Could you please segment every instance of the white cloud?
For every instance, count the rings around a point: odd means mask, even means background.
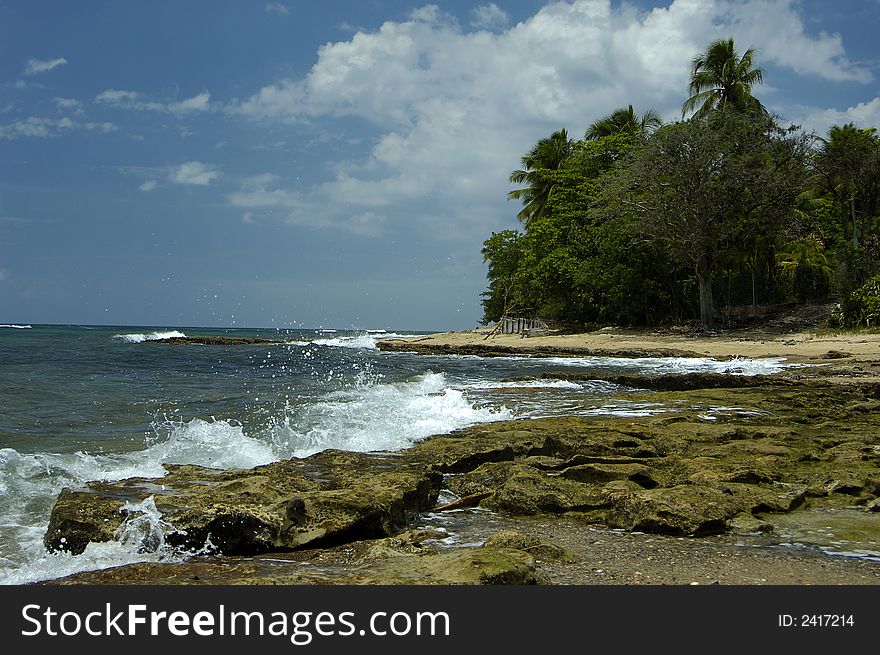
[[[270,3],[266,3],[265,10],[267,13],[279,15],[287,15],[290,13],[288,8],[280,2],[272,2]]]
[[[135,102],[140,95],[136,92],[128,90],[107,89],[96,96],[95,100],[99,102],[110,104],[126,104]]]
[[[285,188],[279,184],[282,178],[270,172],[243,179],[239,190],[228,194],[227,199],[231,206],[244,209],[243,222],[255,224],[257,215],[254,210],[259,210],[263,218],[276,214],[288,223],[305,225],[315,228],[341,228],[356,234],[371,236],[378,234],[386,219],[384,215],[372,210],[351,212],[338,215],[332,207],[332,203],[323,198],[309,197],[298,191]],[[328,186],[324,192],[334,192]]]
[[[232,206],[251,209],[273,209],[280,208],[284,209],[303,208],[305,204],[303,197],[299,193],[277,187],[276,183],[281,179],[277,176],[269,173],[249,178],[243,181],[240,190],[229,194],[228,199]]]
[[[166,105],[168,111],[175,113],[182,113],[204,111],[209,110],[210,100],[210,94],[206,91],[203,92],[183,101]]]
[[[107,89],[95,97],[95,101],[126,109],[144,110],[171,113],[177,115],[206,111],[210,109],[210,92],[204,91],[193,97],[176,102],[168,102],[164,103],[144,100],[142,94],[129,90]]]
[[[472,14],[473,18],[471,22],[472,26],[479,29],[496,29],[505,27],[508,23],[509,18],[506,12],[501,9],[494,3],[490,3],[487,5],[481,5],[473,9]]]
[[[190,161],[175,167],[170,171],[168,177],[169,181],[176,184],[189,185],[205,186],[209,185],[221,176],[221,172],[215,167],[211,165],[196,161]]]
[[[843,110],[831,108],[801,108],[797,110],[796,117],[792,119],[794,123],[800,124],[805,131],[814,131],[821,136],[827,134],[829,128],[834,125],[843,125],[847,123],[852,123],[858,127],[864,128],[880,126],[880,97],[876,97],[869,101],[860,103]]]
[[[229,110],[255,119],[310,123],[326,118],[353,116],[372,124],[377,132],[371,153],[363,159],[340,162],[331,178],[317,186],[293,191],[274,183],[233,193],[229,202],[243,208],[286,208],[288,220],[316,225],[334,225],[354,230],[360,222],[372,230],[412,222],[439,236],[467,240],[508,223],[518,207],[500,201],[508,192],[507,176],[533,142],[564,126],[577,138],[589,123],[622,105],[633,104],[639,112],[653,106],[669,119],[677,118],[686,93],[690,60],[713,39],[732,35],[742,50],[754,44],[758,51],[758,64],[772,62],[802,74],[833,80],[865,80],[868,73],[847,61],[839,35],[807,34],[795,0],[744,3],[724,0],[679,0],[647,12],[605,0],[551,2],[525,21],[500,32],[468,31],[433,5],[414,10],[405,21],[388,21],[372,32],[361,31],[344,41],[325,44],[318,51],[317,61],[305,78],[281,80],[232,105]],[[482,15],[500,17],[485,4]],[[780,33],[786,37],[785,49],[778,44]]]
[[[115,130],[116,126],[109,122],[98,123],[94,122],[77,122],[67,117],[56,119],[32,116],[6,125],[0,125],[0,139],[35,138],[43,138],[56,137],[75,130],[97,131],[106,133]]]
[[[79,114],[84,113],[83,107],[83,103],[75,99],[57,97],[53,99],[59,110],[69,110]]]
[[[0,126],[0,138],[11,139],[31,137],[36,138],[45,138],[57,136],[78,126],[70,118],[66,117],[59,119],[54,119],[42,117],[29,117],[10,124]]]
[[[48,60],[28,59],[25,66],[24,74],[30,76],[50,71],[57,67],[68,63],[64,57]]]
[[[805,33],[805,26],[797,10],[798,5],[790,0],[749,0],[745,2],[730,2],[731,25],[733,34],[757,45],[760,57],[804,75],[813,75],[829,80],[867,83],[872,80],[872,75],[866,68],[852,63],[847,59],[840,34],[821,33],[816,37],[811,37]]]
[[[158,184],[157,180],[146,180],[138,187],[140,191],[148,192],[153,190],[157,188]]]

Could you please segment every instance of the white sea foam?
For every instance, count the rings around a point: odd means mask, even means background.
[[[2,506],[0,540],[7,555],[6,562],[0,565],[0,584],[19,584],[61,577],[77,572],[109,567],[138,561],[157,560],[161,554],[141,552],[130,543],[114,542],[89,545],[84,553],[75,557],[66,553],[48,553],[42,542],[52,504],[62,487],[79,487],[89,480],[111,481],[136,476],[154,477],[164,475],[165,471],[158,462],[152,462],[136,452],[125,455],[53,454],[26,454],[8,448],[0,450],[0,491],[4,500]]]
[[[121,340],[128,343],[141,343],[147,341],[154,341],[172,338],[183,338],[187,336],[180,331],[172,330],[173,331],[142,333],[116,334],[113,338]]]
[[[461,390],[450,388],[443,373],[427,373],[411,381],[394,384],[377,384],[362,386],[353,390],[331,393],[323,400],[309,406],[303,415],[294,419],[287,417],[275,427],[273,437],[279,447],[293,455],[302,457],[327,448],[335,448],[364,452],[405,448],[430,435],[445,433],[473,424],[514,418],[512,412],[504,408],[477,407]]]
[[[268,442],[246,435],[241,425],[229,420],[216,420],[208,421],[196,418],[189,421],[166,421],[153,425],[157,436],[153,444],[140,455],[145,461],[175,464],[193,464],[215,468],[229,469],[234,468],[249,468],[279,460],[279,455]]]
[[[736,375],[756,375],[777,373],[787,369],[808,366],[803,364],[788,363],[784,358],[762,358],[758,359],[738,358],[727,360],[719,360],[712,358],[681,358],[669,357],[647,358],[593,357],[552,357],[544,361],[561,366],[629,369],[639,373],[724,373]]]
[[[186,463],[221,468],[248,468],[279,459],[271,445],[243,434],[242,427],[227,421],[208,421],[194,419],[188,422],[165,422],[155,427],[157,435],[153,443],[143,450],[118,454],[90,454],[81,452],[64,454],[29,454],[10,449],[0,449],[0,495],[2,499],[0,542],[3,552],[8,553],[5,564],[0,561],[0,584],[18,584],[60,577],[78,572],[143,561],[159,561],[175,555],[165,548],[161,520],[155,507],[146,502],[128,508],[130,516],[113,542],[89,545],[84,553],[75,557],[68,554],[46,552],[42,542],[52,504],[62,487],[77,488],[92,480],[113,481],[134,477],[161,478],[166,474],[163,463]]]
[[[579,390],[584,388],[585,384],[559,379],[537,379],[535,380],[497,382],[479,381],[467,384],[467,388],[490,390],[493,389],[515,389],[519,388],[550,389],[575,389]]]
[[[103,569],[141,562],[166,562],[183,560],[185,555],[165,549],[153,552],[144,550],[136,546],[118,541],[99,543],[89,543],[84,552],[75,556],[65,552],[49,553],[42,547],[42,527],[29,544],[23,544],[31,556],[26,567],[11,569],[0,569],[0,584],[18,585],[60,578],[76,573]]]
[[[33,326],[29,325],[5,324],[0,324],[0,328],[24,329],[31,329],[32,327]]]
[[[128,515],[116,531],[114,540],[102,543],[89,543],[83,553],[75,555],[65,552],[47,552],[43,546],[42,537],[45,528],[41,526],[3,526],[14,528],[21,550],[19,555],[27,560],[27,566],[15,567],[15,562],[8,560],[7,567],[0,568],[0,584],[24,584],[63,577],[79,572],[90,571],[139,562],[158,562],[181,561],[188,553],[177,552],[165,545],[165,535],[171,526],[163,520],[161,514],[156,506],[154,497],[150,496],[139,503],[126,503],[121,511]]]
[[[394,338],[412,338],[420,335],[391,333],[387,333],[383,331],[368,331],[367,334],[352,336],[344,336],[322,339],[316,339],[312,343],[326,346],[351,348],[370,349],[374,350],[378,348],[377,343],[379,339]]]
[[[117,541],[129,550],[134,550],[139,553],[156,553],[165,549],[165,533],[173,529],[172,525],[163,520],[162,516],[156,505],[154,496],[150,496],[138,503],[126,502],[121,511],[127,514],[127,517],[115,532],[114,536]]]

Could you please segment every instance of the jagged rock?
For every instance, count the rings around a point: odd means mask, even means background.
[[[749,513],[744,512],[737,515],[728,521],[728,529],[735,533],[744,534],[750,534],[772,532],[774,528],[772,524],[756,517]]]
[[[586,464],[571,466],[564,469],[559,473],[560,477],[578,482],[596,484],[602,484],[616,480],[630,480],[645,488],[653,488],[658,486],[650,468],[640,464],[626,463],[628,464]]]
[[[449,488],[463,496],[466,489],[468,493],[493,491],[492,495],[481,502],[481,506],[498,511],[518,515],[529,515],[539,513],[555,513],[573,511],[587,512],[605,507],[608,493],[600,487],[580,483],[557,476],[549,476],[528,465],[513,463],[489,463],[481,466],[471,473],[465,474],[447,482]]]
[[[835,493],[856,496],[863,491],[864,487],[863,481],[851,477],[846,479],[836,479],[828,481],[824,487],[825,491],[829,493]]]
[[[820,357],[822,359],[842,359],[852,357],[852,353],[845,351],[834,350],[830,350]]]
[[[535,561],[532,554],[521,549],[498,546],[439,551],[423,543],[444,535],[434,531],[412,530],[390,538],[356,542],[330,548],[292,553],[273,553],[269,556],[241,557],[197,557],[183,562],[162,564],[152,563],[133,564],[110,569],[80,573],[49,582],[56,585],[99,584],[231,585],[244,584],[268,584],[299,585],[303,584],[438,585],[533,584],[537,582]]]
[[[435,505],[442,475],[415,464],[393,462],[382,456],[327,450],[305,459],[279,462],[244,471],[222,471],[195,466],[168,466],[168,476],[160,479],[135,478],[114,483],[92,483],[83,491],[63,491],[52,512],[44,542],[48,549],[81,553],[89,541],[108,541],[132,511],[124,509],[124,501],[137,502],[152,496],[164,522],[168,524],[164,540],[170,545],[191,549],[201,548],[208,539],[222,554],[255,553],[387,536],[394,533],[417,513]]]
[[[406,555],[421,555],[432,552],[426,542],[442,540],[450,536],[444,531],[429,529],[410,529],[390,537],[370,541],[363,556],[359,557],[359,561],[375,560]]]
[[[511,548],[527,552],[539,559],[554,560],[574,561],[574,556],[564,548],[534,535],[528,535],[512,530],[504,530],[492,534],[484,544],[483,548]]]
[[[172,337],[161,339],[155,339],[151,343],[160,343],[176,345],[209,345],[214,346],[282,344],[284,341],[272,339],[260,338],[229,337],[219,336],[211,336],[209,337]]]
[[[545,435],[539,430],[536,436],[528,423],[507,421],[498,423],[479,425],[445,435],[440,435],[416,444],[402,454],[408,461],[417,462],[445,473],[458,473],[472,470],[487,462],[511,461],[515,458],[541,452],[544,445]]]
[[[60,493],[53,507],[50,522],[43,541],[50,551],[64,550],[76,554],[82,553],[90,542],[105,542],[113,540],[116,531],[124,519],[123,508],[126,502],[118,498],[108,497],[64,488]]]
[[[630,493],[615,494],[610,500],[611,508],[607,514],[608,525],[624,529],[675,535],[706,535],[724,532],[728,521],[745,509],[734,498],[716,489],[697,485],[680,485],[672,488],[660,488]]]
[[[416,555],[387,559],[378,567],[371,565],[362,570],[361,577],[355,582],[370,584],[431,584],[454,585],[520,585],[537,583],[534,556],[519,549],[489,547],[485,548],[466,548],[420,556]]]
[[[478,425],[446,435],[440,435],[416,444],[401,455],[407,460],[427,465],[445,473],[457,473],[472,471],[484,463],[511,461],[515,459],[532,458],[537,467],[551,467],[558,461],[569,461],[569,465],[584,463],[643,463],[659,456],[657,449],[636,434],[575,418],[556,418],[543,421],[508,421]]]

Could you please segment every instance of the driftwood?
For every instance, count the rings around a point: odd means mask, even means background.
[[[456,509],[473,507],[477,506],[480,501],[492,495],[493,492],[482,492],[469,495],[452,502],[432,509],[433,512],[447,511]]]

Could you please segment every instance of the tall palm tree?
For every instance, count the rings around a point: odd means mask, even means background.
[[[689,86],[690,97],[685,101],[682,111],[682,117],[695,110],[695,117],[702,117],[716,109],[723,110],[730,108],[743,111],[751,111],[766,113],[766,109],[752,94],[752,85],[763,83],[764,69],[753,67],[754,48],[750,48],[740,57],[735,47],[733,39],[719,39],[711,43],[706,51],[693,59],[691,80]]]
[[[515,184],[527,184],[524,188],[514,190],[508,193],[508,199],[522,200],[523,208],[516,216],[527,225],[546,214],[548,201],[556,182],[547,172],[558,170],[572,153],[573,145],[564,128],[555,132],[549,137],[539,140],[535,145],[521,160],[523,168],[512,172],[508,180]]]
[[[646,136],[662,125],[662,121],[658,113],[652,109],[647,110],[641,117],[636,114],[631,104],[626,108],[620,107],[607,116],[591,124],[585,134],[585,140],[595,140],[607,136],[623,133],[629,133],[641,136]]]

